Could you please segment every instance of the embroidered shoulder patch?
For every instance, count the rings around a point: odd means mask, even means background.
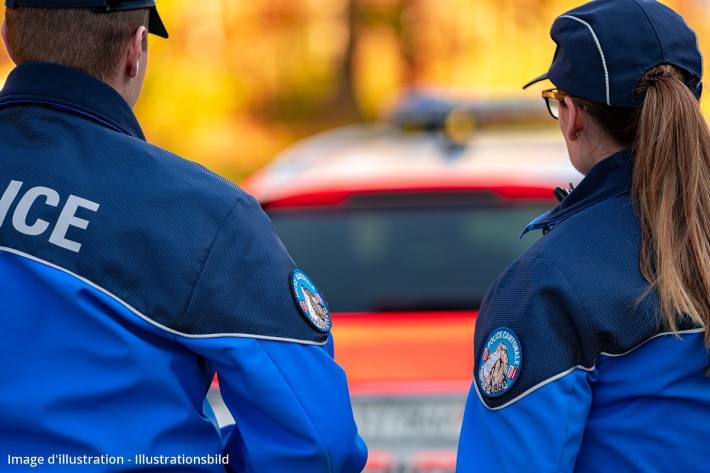
[[[329,308],[327,303],[318,289],[308,276],[300,270],[294,270],[291,274],[291,286],[293,294],[300,309],[303,315],[312,326],[321,332],[326,333],[330,332],[332,325]]]
[[[519,340],[512,330],[503,327],[495,330],[488,339],[479,364],[478,377],[478,383],[482,393],[489,397],[498,397],[510,390],[517,380],[520,374],[523,354]]]

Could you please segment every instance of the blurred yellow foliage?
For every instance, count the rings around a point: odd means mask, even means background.
[[[172,36],[168,41],[151,37],[149,76],[137,112],[150,140],[239,181],[267,163],[276,153],[297,139],[323,129],[363,119],[373,119],[385,113],[405,91],[413,87],[429,87],[476,97],[537,97],[538,91],[521,92],[520,85],[547,69],[555,49],[548,32],[554,17],[582,2],[566,0],[209,0],[198,2],[189,0],[159,0],[158,6]],[[710,51],[710,0],[671,0],[663,2],[677,9],[698,33],[702,50]],[[0,73],[7,74],[12,66],[5,58]],[[706,98],[703,108],[710,112]]]

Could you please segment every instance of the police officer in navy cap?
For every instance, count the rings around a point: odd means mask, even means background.
[[[33,463],[61,472],[252,472],[267,473],[360,472],[368,455],[354,423],[345,374],[334,360],[330,315],[325,297],[290,258],[256,200],[231,183],[196,164],[147,143],[132,109],[140,94],[147,63],[148,32],[169,36],[152,1],[68,0],[8,0],[2,38],[16,66],[0,94],[0,472]],[[222,394],[237,424],[221,432],[213,422],[203,401],[217,372]]]
[[[678,14],[655,0],[596,0],[563,14],[554,21],[551,34],[557,48],[550,70],[530,84],[549,79],[555,87],[542,93],[552,117],[558,120],[572,163],[586,178],[554,209],[532,222],[525,232],[542,232],[542,238],[496,280],[482,305],[475,332],[475,369],[461,434],[457,472],[657,472],[710,472],[710,359],[708,355],[710,314],[710,134],[699,105],[702,89],[703,62],[695,34]]]

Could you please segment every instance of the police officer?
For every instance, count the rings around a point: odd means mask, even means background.
[[[543,92],[552,116],[558,120],[573,164],[586,178],[553,210],[534,221],[526,231],[542,230],[545,235],[497,279],[484,302],[476,326],[474,379],[467,404],[458,453],[458,472],[707,472],[710,464],[710,380],[707,376],[709,336],[705,329],[710,319],[710,133],[700,110],[702,59],[694,33],[677,13],[653,0],[595,0],[556,18],[550,34],[558,47],[549,71],[531,83],[549,79],[557,88]]]
[[[16,64],[0,95],[0,466],[2,472],[32,460],[61,471],[114,472],[149,471],[172,472],[305,472],[360,472],[367,456],[353,419],[345,374],[333,359],[330,317],[326,301],[311,280],[295,266],[256,201],[241,189],[200,166],[147,143],[131,108],[140,94],[147,63],[147,32],[168,37],[153,0],[8,0],[3,35],[10,56]],[[219,374],[222,394],[237,424],[222,435],[205,413],[202,405],[215,373]]]

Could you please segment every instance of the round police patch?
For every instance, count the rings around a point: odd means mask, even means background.
[[[483,393],[489,397],[498,397],[510,390],[517,380],[520,374],[523,354],[519,340],[513,331],[503,327],[495,330],[489,338],[484,348],[478,371],[478,384]]]
[[[330,332],[332,325],[329,308],[327,303],[316,286],[305,273],[299,270],[294,270],[291,274],[291,287],[297,303],[307,321],[315,328],[324,333]]]

